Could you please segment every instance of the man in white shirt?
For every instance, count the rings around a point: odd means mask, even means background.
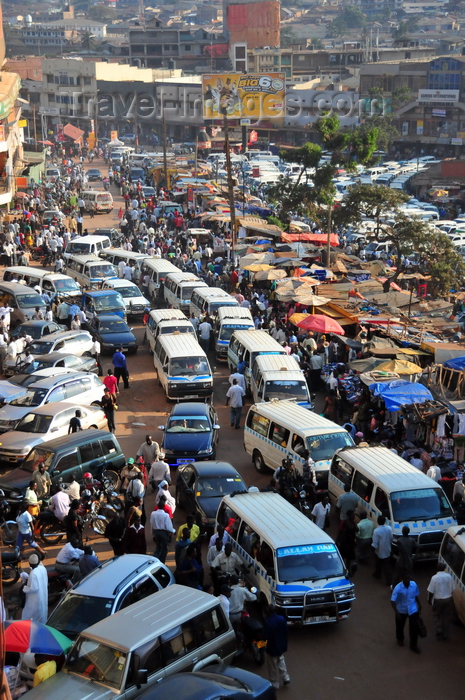
[[[245,380],[244,375],[236,371],[232,368],[230,377],[229,378],[229,385],[233,385],[235,379],[237,380],[237,384],[244,390],[245,393],[246,389],[246,384]]]
[[[314,521],[322,530],[325,530],[326,516],[329,516],[330,508],[331,508],[328,497],[324,496],[320,502],[316,503],[311,513]]]
[[[158,510],[152,512],[150,518],[150,523],[155,544],[155,549],[154,556],[164,563],[167,555],[169,542],[172,534],[176,532],[173,526],[170,518],[168,514],[164,509],[165,499],[161,498],[158,505]]]
[[[226,405],[230,405],[230,423],[231,427],[240,428],[240,421],[242,409],[243,397],[245,395],[245,391],[238,383],[237,379],[233,379],[233,383],[228,390],[226,396]]]
[[[73,538],[72,542],[67,542],[58,553],[55,564],[55,569],[59,572],[73,575],[79,573],[79,560],[84,554],[84,550],[77,548],[77,541]]]
[[[199,336],[199,342],[205,353],[208,353],[210,346],[210,339],[212,331],[212,326],[208,321],[204,320],[203,322],[199,324],[198,328]]]
[[[431,464],[427,472],[427,476],[437,482],[442,478],[441,468],[437,466],[435,458],[431,458]]]
[[[63,521],[64,517],[68,514],[70,507],[70,499],[67,493],[63,491],[59,491],[53,495],[50,501],[49,509],[53,512],[55,516],[58,520]]]
[[[224,547],[224,548],[212,562],[212,567],[218,570],[222,574],[235,574],[237,570],[244,570],[244,567],[240,558],[236,553],[232,551],[232,545],[229,541]]]
[[[449,633],[450,621],[453,609],[453,600],[452,596],[455,586],[451,575],[445,571],[446,565],[440,561],[437,566],[437,573],[433,575],[427,589],[428,593],[428,602],[432,607],[435,626],[436,638],[440,640],[448,639]]]
[[[393,533],[391,527],[387,525],[385,516],[379,515],[377,519],[378,527],[373,531],[372,547],[375,549],[376,559],[375,571],[372,577],[380,579],[383,571],[387,585],[391,585],[392,575],[390,562]]]
[[[222,608],[227,618],[229,618],[230,614],[230,606],[231,588],[226,584],[221,585],[221,592],[218,598]]]
[[[149,473],[148,477],[154,491],[156,490],[161,482],[165,480],[170,484],[171,480],[169,465],[165,462],[157,459],[152,464]]]
[[[69,496],[70,502],[74,500],[80,500],[80,487],[74,476],[75,475],[71,475],[71,479],[70,483],[66,485],[67,486],[62,485],[63,492]]]
[[[119,278],[123,279],[124,275],[124,270],[126,266],[126,262],[123,260],[121,260],[118,264],[118,272]]]
[[[252,602],[257,600],[257,596],[245,586],[239,584],[239,578],[234,574],[231,578],[230,598],[229,601],[230,607],[229,616],[233,625],[241,623],[241,614],[244,609],[246,602]]]
[[[207,564],[211,567],[215,559],[223,550],[224,546],[222,540],[217,539],[213,545],[209,547],[207,555]]]
[[[129,281],[132,281],[132,275],[133,271],[131,266],[127,263],[124,268],[123,273],[123,278]]]
[[[157,460],[160,451],[159,444],[155,441],[153,441],[152,437],[149,433],[143,443],[142,443],[137,452],[136,457],[143,457],[144,463],[146,464],[150,464]]]

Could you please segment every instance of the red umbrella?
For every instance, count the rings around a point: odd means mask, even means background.
[[[311,330],[322,333],[334,333],[340,335],[344,335],[345,331],[337,321],[327,316],[319,314],[314,315],[309,315],[297,324],[298,327],[307,330]]]
[[[42,140],[44,141],[38,141],[38,143],[42,143],[43,145],[52,146],[53,144],[53,142],[46,140]]]

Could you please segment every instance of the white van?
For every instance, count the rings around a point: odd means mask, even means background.
[[[201,287],[193,291],[190,301],[189,310],[190,314],[194,313],[196,317],[204,316],[207,312],[211,318],[217,312],[219,308],[226,307],[238,307],[239,305],[236,299],[221,288],[215,287]]]
[[[255,328],[251,313],[248,308],[237,306],[221,306],[214,321],[216,338],[215,343],[216,360],[221,361],[226,361],[231,337],[235,331],[242,330],[254,330]]]
[[[146,308],[150,308],[150,303],[142,294],[138,286],[133,282],[123,279],[106,279],[102,284],[102,289],[112,289],[120,293],[125,306],[127,317],[142,316],[144,313]]]
[[[313,406],[305,376],[298,363],[294,358],[287,355],[259,355],[256,359],[253,366],[250,385],[254,403],[267,402],[274,400],[294,399],[299,406],[312,410]]]
[[[100,257],[118,267],[120,262],[123,261],[128,264],[133,268],[132,273],[132,281],[138,283],[141,278],[141,271],[143,262],[149,257],[146,253],[142,253],[131,251],[127,251],[120,248],[112,248],[103,250],[99,253]],[[119,272],[119,276],[122,277],[122,276]]]
[[[258,595],[263,611],[270,603],[278,607],[278,613],[286,618],[288,624],[297,626],[335,622],[347,617],[355,600],[354,589],[336,545],[330,536],[278,494],[270,492],[246,492],[224,497],[218,509],[217,522],[225,528],[232,547],[249,571],[245,576],[248,582],[259,590]]]
[[[177,272],[175,273],[170,273],[165,277],[164,290],[164,297],[167,304],[180,309],[187,314],[189,313],[190,300],[193,290],[200,287],[204,287],[208,288],[208,285],[195,275],[190,273]]]
[[[159,385],[163,387],[168,400],[176,400],[208,398],[213,394],[213,376],[206,354],[192,334],[188,333],[180,333],[176,331],[172,334],[160,334],[156,340],[154,352],[154,365],[157,372]]]
[[[462,624],[465,624],[465,573],[464,569],[465,559],[465,528],[462,525],[458,526],[452,526],[447,529],[440,547],[439,558],[446,566],[446,571],[452,576],[455,586],[453,593],[453,598],[457,614]]]
[[[111,193],[107,191],[90,190],[90,191],[81,192],[80,196],[85,203],[86,210],[89,210],[91,202],[93,203],[95,213],[110,213],[113,208],[113,199]]]
[[[70,241],[66,247],[64,255],[65,259],[71,255],[99,255],[100,252],[111,247],[111,242],[109,236],[93,235],[88,235],[80,237]]]
[[[143,279],[145,275],[149,276],[148,292],[149,296],[156,299],[163,296],[163,287],[166,276],[170,273],[178,273],[179,269],[172,263],[166,259],[160,258],[147,257],[144,260],[141,267],[141,279]]]
[[[57,167],[46,167],[44,175],[44,181],[47,183],[53,183],[58,181],[61,177],[61,173],[59,168]]]
[[[381,447],[367,447],[359,448],[351,447],[337,451],[333,458],[329,478],[329,494],[334,501],[344,492],[344,488],[347,483],[358,499],[360,507],[366,510],[370,519],[376,524],[379,515],[384,515],[394,534],[393,551],[396,552],[396,541],[404,526],[410,526],[410,535],[417,540],[418,548],[415,556],[416,560],[436,559],[438,554],[445,530],[456,522],[453,510],[442,488],[433,480],[387,448]]]
[[[352,439],[347,431],[331,421],[300,406],[291,400],[282,400],[251,405],[246,419],[244,433],[244,447],[247,453],[251,455],[255,468],[262,474],[268,468],[275,470],[281,466],[283,459],[291,457],[295,462],[297,470],[301,472],[304,460],[303,453],[307,449],[314,462],[317,482],[316,492],[325,492],[327,488],[329,469],[335,451],[344,447],[353,445]]]
[[[244,373],[247,389],[250,392],[250,385],[251,375],[255,359],[259,355],[267,354],[282,355],[286,354],[284,348],[265,331],[252,329],[236,331],[232,335],[228,350],[227,357],[228,365],[229,369],[236,369],[241,361],[245,361],[245,368]]]
[[[195,330],[192,324],[186,317],[184,313],[179,309],[158,309],[150,311],[148,322],[146,326],[146,336],[152,353],[155,347],[155,341],[159,334],[171,334],[176,332],[183,333],[191,333],[195,337]]]
[[[101,258],[96,256],[74,255],[70,255],[65,261],[65,272],[83,287],[90,287],[94,285],[101,285],[104,279],[118,279],[118,270],[112,265]]]
[[[51,273],[47,270],[35,267],[23,266],[15,266],[6,269],[3,274],[3,281],[24,281],[28,287],[34,288],[38,285],[42,292],[46,292],[52,297],[58,296],[65,299],[80,298],[82,294],[80,287],[75,281],[67,275],[56,273]]]

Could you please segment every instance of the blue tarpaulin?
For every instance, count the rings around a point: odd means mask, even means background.
[[[459,357],[453,358],[445,362],[444,362],[443,366],[446,368],[461,371],[465,368],[465,356],[463,356]]]
[[[376,394],[384,400],[387,410],[393,412],[400,410],[401,406],[417,403],[422,403],[429,400],[434,400],[431,393],[423,384],[417,383],[407,382],[403,380],[393,380],[393,382],[379,383],[376,386]],[[369,389],[373,389],[372,385]]]

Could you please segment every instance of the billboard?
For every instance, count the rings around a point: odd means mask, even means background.
[[[432,89],[420,89],[418,92],[418,104],[429,103],[455,103],[459,101],[459,90],[439,89],[438,90]]]
[[[253,120],[263,119],[269,121],[283,119],[285,112],[285,73],[235,73],[213,74],[202,76],[203,108],[204,119],[215,119],[222,118],[225,112],[228,119],[234,119],[249,118]]]

